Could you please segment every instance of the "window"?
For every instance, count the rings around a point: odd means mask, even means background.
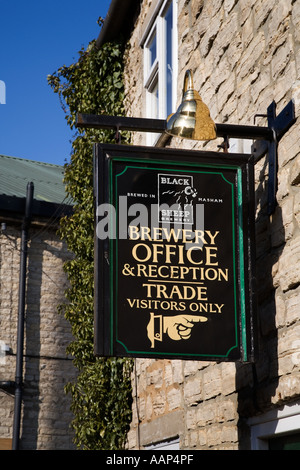
[[[229,152],[232,153],[246,153],[251,154],[252,150],[253,140],[243,139],[230,138],[229,141]]]
[[[145,450],[179,450],[179,438],[177,438],[172,440],[166,441],[158,442],[154,444],[150,445],[144,447]]]
[[[146,118],[164,119],[175,110],[177,95],[177,0],[161,0],[157,2],[155,10],[151,14],[144,32],[141,43],[144,48],[144,87],[146,91]],[[158,136],[148,135],[148,144],[153,144]]]
[[[270,450],[300,450],[300,432],[293,434],[289,434],[277,437],[274,437],[268,440],[269,451]]]
[[[251,432],[251,448],[254,450],[300,450],[300,404],[296,402],[296,404],[283,406],[283,409],[278,410],[274,410],[261,416],[249,420]]]

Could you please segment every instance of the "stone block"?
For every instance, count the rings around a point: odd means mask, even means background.
[[[254,3],[253,8],[253,18],[254,26],[255,30],[258,30],[266,21],[268,17],[274,8],[274,6],[276,2],[276,0],[271,0],[267,2],[264,0],[259,0]]]
[[[291,168],[290,177],[290,179],[291,185],[296,186],[300,185],[300,158],[296,158]],[[299,194],[298,192],[297,194]]]
[[[253,39],[247,48],[244,52],[240,60],[240,62],[237,68],[237,72],[239,79],[239,81],[243,80],[256,65],[258,60],[262,55],[265,45],[265,36],[262,30],[256,35],[255,35]]]
[[[176,409],[181,407],[182,403],[182,393],[180,388],[176,388],[174,387],[169,390],[168,390],[166,394],[167,398],[168,408],[169,411],[172,411]]]
[[[222,386],[222,382],[221,371],[220,367],[216,366],[215,367],[209,368],[203,372],[203,399],[206,400],[218,395],[220,392],[221,394]]]
[[[220,12],[215,15],[215,16],[210,18],[209,26],[207,29],[200,42],[200,51],[202,56],[205,57],[207,56],[220,29],[222,22],[223,16],[224,15]]]
[[[283,200],[280,204],[280,206],[277,206],[273,215],[272,214],[271,237],[271,244],[273,247],[277,247],[281,245],[286,241],[292,238],[294,230],[294,218],[293,214],[294,202],[294,197],[290,197]]]
[[[202,398],[202,385],[201,381],[199,377],[195,377],[193,378],[189,378],[185,381],[184,386],[184,397],[186,404],[190,405],[198,403]]]
[[[283,292],[285,292],[292,288],[294,288],[300,284],[300,237],[296,237],[298,238],[293,239],[290,243],[286,245],[281,256],[279,260],[279,264],[278,268],[277,277],[279,277],[279,283],[281,287]]]
[[[164,416],[156,418],[149,423],[141,424],[140,429],[140,435],[141,445],[145,446],[154,443],[168,439],[172,439],[183,433],[184,427],[184,416],[182,411],[175,411]]]
[[[294,214],[299,227],[300,227],[300,193],[299,191],[295,194],[294,201],[294,210],[293,212]]]

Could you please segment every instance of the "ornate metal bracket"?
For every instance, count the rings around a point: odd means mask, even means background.
[[[255,115],[267,117],[268,121],[268,126],[256,126],[225,124],[216,124],[217,137],[223,137],[224,141],[230,138],[237,138],[253,140],[255,141],[252,147],[252,152],[256,163],[266,154],[268,154],[269,173],[268,188],[268,215],[272,214],[276,206],[277,177],[278,159],[277,155],[278,149],[278,143],[283,136],[293,124],[296,120],[295,115],[294,103],[292,99],[277,117],[276,114],[276,103],[272,102],[268,107],[266,115]],[[78,114],[76,125],[79,128],[112,129],[116,130],[118,136],[121,130],[145,132],[160,133],[164,134],[166,129],[166,121],[158,119],[137,118],[117,116],[98,115]]]
[[[258,162],[266,153],[268,156],[268,166],[269,170],[268,185],[268,214],[271,215],[275,210],[277,203],[276,199],[277,185],[278,159],[278,143],[283,136],[295,122],[295,109],[293,100],[291,100],[277,117],[276,114],[276,103],[273,101],[267,109],[267,115],[259,115],[267,118],[268,127],[272,132],[272,138],[264,141],[255,141],[252,147],[252,152],[255,159],[255,163]]]

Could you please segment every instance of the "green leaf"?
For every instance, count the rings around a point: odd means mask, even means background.
[[[66,262],[64,266],[70,285],[65,294],[67,303],[59,306],[59,313],[64,315],[70,323],[74,340],[68,345],[67,353],[72,355],[74,364],[78,371],[78,376],[74,383],[68,383],[64,390],[72,396],[71,408],[74,415],[72,426],[75,432],[75,442],[78,448],[93,450],[114,450],[124,448],[131,419],[132,392],[130,375],[132,368],[132,359],[96,358],[93,353],[94,317],[93,311],[94,285],[94,248],[93,244],[94,230],[93,195],[93,144],[100,141],[109,143],[114,142],[114,131],[87,129],[76,131],[72,144],[72,153],[70,161],[65,167],[64,181],[67,193],[73,200],[74,212],[71,216],[62,218],[59,233],[61,238],[66,241],[73,258]],[[54,73],[46,78],[49,85],[58,96],[68,124],[74,130],[77,112],[96,114],[120,115],[124,113],[123,57],[125,44],[119,43],[106,43],[99,50],[93,40],[85,51],[83,48],[78,52],[78,61],[68,66],[63,65]],[[125,144],[130,142],[130,133],[124,133],[123,138]]]

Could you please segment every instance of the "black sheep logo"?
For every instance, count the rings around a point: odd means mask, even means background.
[[[162,194],[167,194],[172,197],[175,198],[175,203],[179,204],[178,205],[178,209],[184,210],[187,206],[191,206],[193,203],[197,195],[197,190],[194,188],[190,186],[186,186],[185,188],[179,191],[173,190],[164,191]]]

